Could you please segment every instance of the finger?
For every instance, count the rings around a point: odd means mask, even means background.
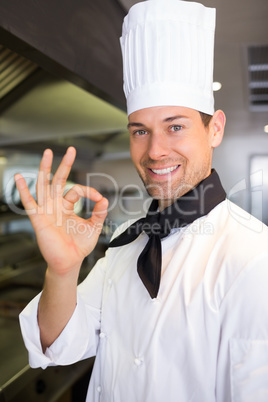
[[[108,205],[108,201],[106,198],[102,197],[99,201],[97,201],[95,205],[92,214],[92,216],[84,221],[87,222],[88,228],[88,239],[92,236],[98,236],[101,234],[104,222],[107,215]]]
[[[53,158],[53,154],[51,150],[50,149],[46,149],[43,154],[43,156],[41,160],[36,187],[37,200],[39,205],[42,206],[45,204],[45,200],[48,195],[49,197],[49,189],[50,179],[51,169]]]
[[[80,185],[76,185],[68,191],[64,197],[65,201],[71,204],[66,209],[71,209],[76,202],[78,202],[81,197],[87,198],[95,202],[95,205],[92,212],[92,216],[87,221],[93,225],[96,224],[103,224],[104,221],[107,215],[108,204],[108,200],[101,195],[96,189],[89,187]]]
[[[71,168],[74,162],[76,154],[76,151],[74,147],[69,147],[66,152],[53,178],[52,183],[52,189],[53,195],[56,194],[63,194],[66,184],[67,179],[71,170]]]
[[[105,219],[107,215],[108,205],[108,200],[101,195],[98,191],[93,188],[85,186],[79,185],[75,185],[65,194],[64,199],[65,202],[64,205],[67,210],[73,210],[75,204],[81,197],[85,197],[95,202],[95,205],[92,214],[91,218],[86,219],[79,223],[81,232],[81,227],[84,227],[85,231],[88,235],[88,238],[94,235],[99,236],[101,232],[103,225]],[[68,204],[66,208],[66,203]]]
[[[87,221],[95,227],[97,227],[101,228],[107,215],[108,207],[109,203],[107,199],[103,197],[98,201],[96,202],[93,210],[91,218],[90,217]]]
[[[100,201],[103,197],[102,196],[96,189],[89,187],[81,185],[75,185],[65,194],[64,199],[66,201],[72,204],[76,203],[77,202],[83,197],[87,198],[95,202],[96,202]]]
[[[73,186],[72,188],[68,190],[66,194],[64,195],[63,206],[66,212],[67,211],[73,211],[76,203],[83,197],[84,197],[84,192],[77,186]]]
[[[15,180],[16,186],[19,192],[22,203],[26,212],[29,216],[35,214],[37,211],[37,205],[33,197],[30,192],[25,180],[21,174],[17,174],[14,176]]]

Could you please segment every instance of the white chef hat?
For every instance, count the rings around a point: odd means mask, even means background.
[[[124,83],[124,90],[127,101],[127,109],[128,115],[137,110],[154,106],[185,106],[212,115],[214,114],[213,77],[214,38],[216,12],[214,8],[208,8],[199,3],[176,0],[148,0],[134,5],[124,19],[122,35],[120,39],[123,59]]]

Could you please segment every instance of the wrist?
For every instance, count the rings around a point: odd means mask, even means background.
[[[81,266],[81,264],[72,267],[72,269],[57,269],[57,270],[48,265],[47,268],[46,273],[45,280],[54,283],[52,282],[58,283],[56,282],[64,283],[68,282],[72,283],[74,282],[77,284],[79,274]]]

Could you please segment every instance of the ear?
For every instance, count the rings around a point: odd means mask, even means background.
[[[224,129],[226,121],[226,117],[223,111],[221,110],[217,110],[214,114],[210,122],[210,128],[209,128],[211,136],[211,144],[213,148],[215,148],[220,145],[221,142],[224,134]]]

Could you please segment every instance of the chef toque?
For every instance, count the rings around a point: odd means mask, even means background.
[[[124,90],[127,102],[127,111],[128,115],[140,109],[156,106],[179,106],[188,107],[212,115],[214,111],[213,82],[213,65],[215,18],[216,13],[214,8],[208,8],[199,3],[176,0],[148,0],[134,5],[130,10],[123,23],[122,37],[120,39],[123,61]]]

